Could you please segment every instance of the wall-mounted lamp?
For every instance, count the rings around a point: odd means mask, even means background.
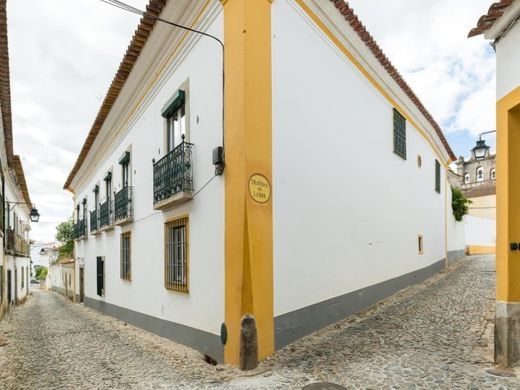
[[[33,204],[32,206],[31,204],[31,211],[29,215],[31,222],[35,222],[35,223],[39,222],[40,215],[38,211]],[[18,205],[28,205],[27,203],[23,202],[6,202],[8,207],[8,211],[11,212],[17,204]]]

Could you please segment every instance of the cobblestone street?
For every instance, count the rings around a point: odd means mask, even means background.
[[[207,389],[297,389],[314,382],[329,381],[351,388],[410,388],[471,389],[490,388],[519,389],[520,382],[517,378],[491,375],[485,371],[492,370],[492,325],[494,302],[494,257],[486,256],[467,259],[424,283],[405,290],[361,314],[354,316],[290,345],[262,363],[258,369],[246,374],[227,366],[211,366],[204,362],[198,353],[130,326],[82,306],[72,304],[52,292],[34,291],[33,297],[0,324],[0,389],[154,389],[158,388]]]

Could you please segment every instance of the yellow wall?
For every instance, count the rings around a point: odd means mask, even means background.
[[[520,175],[520,120],[520,86],[497,102],[497,108],[497,235],[497,301],[520,302],[520,251],[510,251],[510,242],[520,243],[520,190],[518,179]]]
[[[466,254],[469,255],[493,254],[497,251],[495,246],[483,246],[471,245],[466,248]]]
[[[225,130],[225,154],[226,158],[225,185],[225,320],[228,331],[228,338],[225,348],[225,363],[239,364],[239,342],[241,317],[245,314],[253,314],[256,320],[258,337],[258,358],[262,359],[274,352],[273,267],[272,197],[265,203],[256,203],[249,193],[249,178],[255,174],[262,174],[272,184],[272,145],[271,38],[271,3],[267,0],[223,0],[224,10],[225,61],[226,82],[225,97],[226,111]]]
[[[468,214],[474,216],[489,219],[496,220],[496,195],[488,195],[479,197],[469,198],[472,202],[469,207],[469,211]]]

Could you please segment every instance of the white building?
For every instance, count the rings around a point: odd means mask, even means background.
[[[144,17],[139,26],[64,188],[74,193],[76,220],[76,295],[83,288],[85,305],[195,348],[217,360],[238,364],[241,316],[248,313],[256,317],[259,359],[295,340],[370,305],[407,286],[427,278],[464,254],[463,228],[454,222],[445,170],[455,158],[438,125],[384,55],[345,2],[326,0],[232,0],[150,1],[151,14],[207,33],[225,44],[225,86],[222,75],[222,48],[216,40]],[[225,144],[225,172],[221,176],[220,151]]]

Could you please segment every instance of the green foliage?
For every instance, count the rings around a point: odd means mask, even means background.
[[[56,235],[56,240],[62,244],[59,250],[59,257],[60,259],[72,257],[73,253],[74,245],[74,241],[73,234],[74,228],[72,218],[68,220],[59,224],[56,229],[57,230]]]
[[[37,264],[34,268],[35,274],[35,279],[40,281],[45,279],[48,273],[48,268],[44,266],[38,265]]]
[[[457,188],[452,188],[452,206],[453,214],[457,222],[458,221],[462,221],[464,215],[468,214],[469,206],[472,202],[464,196],[461,190]]]

